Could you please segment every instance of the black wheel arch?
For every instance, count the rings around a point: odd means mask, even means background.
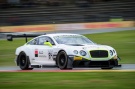
[[[66,51],[62,49],[63,50],[59,50],[59,53],[58,51],[57,55],[62,51],[64,51],[66,54]]]

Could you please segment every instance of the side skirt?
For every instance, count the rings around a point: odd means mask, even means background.
[[[52,65],[54,66],[46,65],[31,65],[32,68],[59,68],[55,65],[56,66]]]

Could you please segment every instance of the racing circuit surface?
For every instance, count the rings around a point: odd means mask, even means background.
[[[0,72],[117,72],[130,71],[128,72],[133,71],[135,71],[135,64],[122,64],[122,66],[117,68],[114,68],[110,70],[103,70],[99,68],[73,68],[73,70],[61,70],[58,68],[35,68],[32,70],[22,70],[18,67],[16,66],[12,66],[0,67]],[[90,34],[97,33],[112,32],[118,31],[129,30],[135,30],[135,27],[131,28],[117,28],[107,29],[103,29],[87,30],[82,30],[78,31],[78,30],[69,31],[65,31],[49,32],[44,32],[47,33],[70,33],[85,34]],[[6,37],[2,38],[4,37],[0,37],[0,38],[4,39]]]
[[[128,72],[133,71],[135,72],[135,64],[122,64],[122,66],[117,68],[115,68],[108,70],[103,70],[99,68],[74,68],[71,70],[61,70],[58,68],[35,68],[32,70],[22,70],[18,67],[13,66],[11,67],[0,67],[0,72],[107,72],[105,71],[112,72],[125,72],[123,71],[127,72],[128,70]]]

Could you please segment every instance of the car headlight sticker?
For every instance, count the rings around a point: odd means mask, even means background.
[[[113,55],[113,51],[111,49],[110,51],[110,55],[112,56]]]
[[[72,51],[75,53],[73,54],[78,54],[78,51],[76,50]]]
[[[86,56],[87,53],[85,51],[81,50],[80,53],[81,54],[79,55]]]

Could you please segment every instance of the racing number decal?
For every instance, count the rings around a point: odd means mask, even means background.
[[[39,50],[35,49],[35,57],[38,57],[38,51]]]
[[[49,57],[50,60],[52,57],[52,53],[48,53]]]
[[[53,53],[52,55],[53,51],[51,50],[49,50],[48,53],[49,59],[52,59]]]

